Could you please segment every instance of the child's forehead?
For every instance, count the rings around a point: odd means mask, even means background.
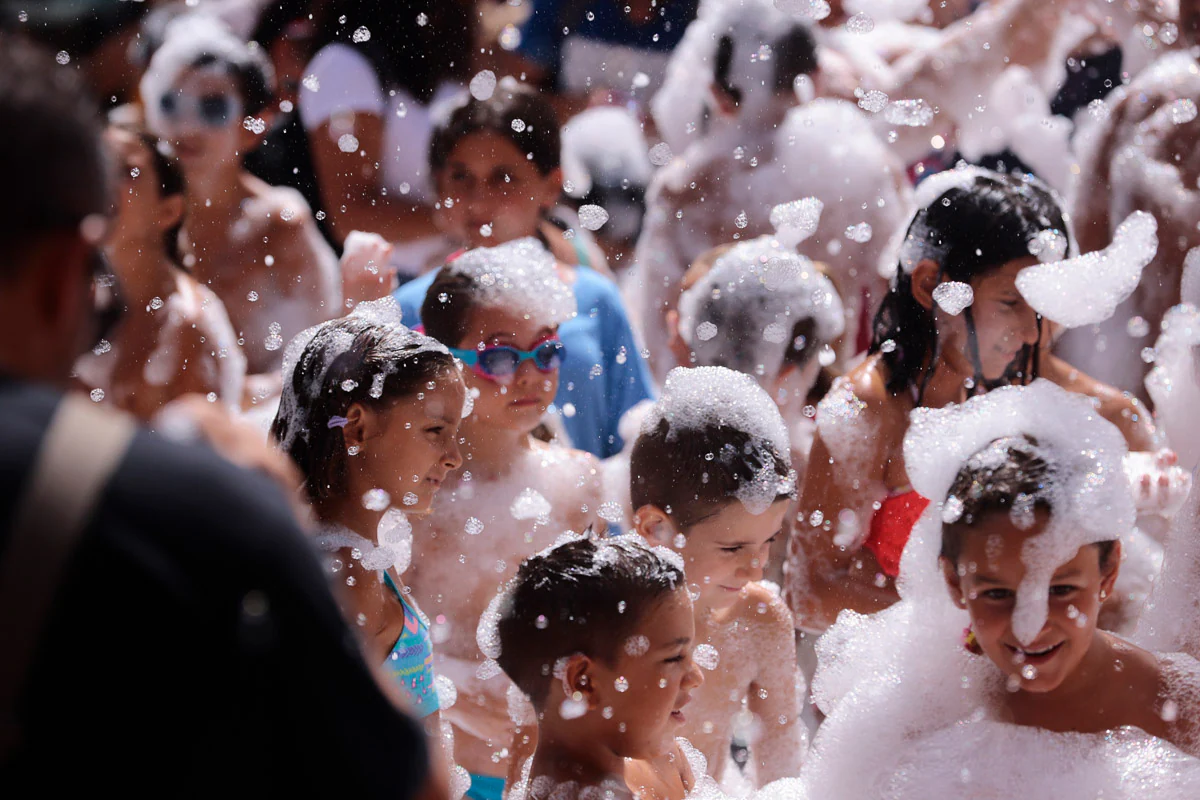
[[[181,70],[173,83],[173,88],[180,91],[189,91],[199,93],[218,92],[236,94],[238,90],[237,82],[232,74],[230,66],[220,62],[213,62],[208,64],[190,66]]]
[[[527,318],[504,307],[482,305],[473,307],[470,314],[468,328],[469,332],[468,336],[479,341],[486,341],[493,338],[502,338],[518,340],[541,337],[556,332],[557,326],[546,319],[531,315]]]
[[[649,605],[644,611],[628,637],[621,655],[632,655],[635,650],[650,651],[659,650],[691,640],[694,634],[694,625],[692,601],[685,586],[681,584],[679,588]]]

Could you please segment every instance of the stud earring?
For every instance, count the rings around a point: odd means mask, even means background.
[[[1100,592],[1099,597],[1101,601],[1106,600],[1108,596],[1108,592],[1107,591],[1102,589]]]

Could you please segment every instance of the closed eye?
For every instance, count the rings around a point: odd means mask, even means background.
[[[1078,587],[1066,584],[1051,585],[1050,592],[1051,596],[1061,597],[1068,596],[1077,591]]]
[[[663,663],[678,663],[684,661],[685,655],[681,653],[673,657],[665,659]]]
[[[983,591],[980,596],[988,600],[997,601],[1002,601],[1010,599],[1014,596],[1014,592],[1010,589],[998,588]]]

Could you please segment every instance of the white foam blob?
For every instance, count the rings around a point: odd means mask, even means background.
[[[550,324],[560,324],[576,315],[576,300],[572,291],[559,277],[554,258],[536,238],[526,237],[495,246],[470,250],[452,261],[445,267],[452,273],[470,277],[475,284],[482,306],[505,308],[515,313],[528,315]]]
[[[941,309],[952,316],[956,316],[972,304],[974,299],[972,287],[967,283],[955,281],[945,281],[938,285],[932,293],[933,299]]]
[[[1112,316],[1119,304],[1129,297],[1137,286],[1144,268],[1154,257],[1157,250],[1157,223],[1152,215],[1141,211],[1132,213],[1117,229],[1112,243],[1103,250],[1056,262],[1035,265],[1021,270],[1016,279],[1016,285],[1022,295],[1037,312],[1059,324],[1071,328],[1100,323]]]
[[[816,231],[819,225],[824,205],[822,201],[815,197],[807,197],[791,202],[777,205],[771,210],[770,221],[776,232],[776,237],[785,247],[794,248],[801,242],[811,237]]]
[[[472,97],[479,101],[486,101],[491,98],[497,85],[497,79],[495,73],[490,70],[482,70],[473,76],[469,84],[469,91]]]
[[[579,208],[578,214],[580,226],[589,231],[595,231],[600,229],[609,219],[609,214],[606,209],[598,205],[592,204],[585,204]]]
[[[905,99],[891,101],[884,112],[884,117],[887,122],[893,125],[913,127],[923,127],[932,123],[934,116],[934,111],[924,99]]]

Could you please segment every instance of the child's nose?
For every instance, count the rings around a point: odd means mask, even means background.
[[[682,683],[683,687],[687,689],[693,689],[702,685],[705,679],[699,666],[692,660],[688,673],[686,674]]]
[[[463,462],[457,437],[452,437],[449,442],[443,457],[443,465],[450,470],[454,470],[459,468]]]

